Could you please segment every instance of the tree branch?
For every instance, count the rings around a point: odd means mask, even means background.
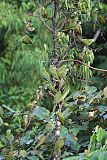
[[[65,62],[69,62],[73,61],[81,64],[93,70],[104,72],[107,72],[107,70],[103,69],[96,68],[89,65],[77,59],[78,60],[71,59],[69,60],[65,60],[61,61],[64,63]]]
[[[57,33],[56,28],[56,22],[57,8],[57,4],[55,0],[54,1],[54,8],[52,20],[52,28],[53,42],[53,53],[52,57],[55,58],[56,55],[57,57],[57,35],[56,31]]]
[[[64,53],[62,58],[61,59],[61,60],[58,65],[59,67],[63,62],[66,57],[67,57],[68,53],[69,50],[73,48],[71,47],[75,47],[76,42],[74,37],[74,42],[69,44],[67,49],[65,53]],[[97,30],[97,31],[93,37],[94,43],[96,41],[99,36],[101,32],[101,29]]]
[[[31,122],[32,118],[32,114],[35,109],[37,106],[39,101],[43,98],[44,94],[45,93],[40,93],[39,95],[38,93],[37,101],[34,102],[34,104],[29,112],[28,116],[28,120],[26,125],[25,126],[24,130],[25,132],[28,128]]]
[[[97,31],[94,36],[93,38],[94,42],[96,41],[99,36],[101,32],[101,29],[97,30]]]

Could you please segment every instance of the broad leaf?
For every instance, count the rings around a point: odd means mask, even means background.
[[[47,108],[37,106],[34,110],[32,114],[32,115],[37,117],[41,120],[42,120],[48,117],[50,112],[46,109]]]

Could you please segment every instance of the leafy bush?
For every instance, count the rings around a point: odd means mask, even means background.
[[[83,28],[87,29],[87,25],[92,22],[92,28],[94,25],[94,29],[99,29],[99,23],[104,13],[101,12],[104,6],[100,1],[81,1],[83,0],[75,1],[64,0],[58,1],[42,1],[20,2],[16,0],[9,4],[8,1],[0,1],[1,14],[0,18],[2,19],[4,14],[4,8],[8,7],[8,12],[5,13],[5,18],[0,25],[1,32],[5,28],[6,34],[2,33],[3,45],[2,55],[0,59],[0,74],[1,78],[0,83],[0,128],[0,150],[1,152],[0,159],[12,160],[17,159],[27,159],[31,160],[36,159],[42,159],[49,160],[53,159],[58,160],[62,159],[67,160],[72,159],[76,160],[81,159],[86,160],[101,159],[105,159],[107,154],[106,141],[107,136],[106,129],[106,121],[107,117],[106,113],[107,99],[107,87],[106,87],[100,91],[95,86],[88,86],[93,73],[90,69],[99,70],[107,74],[107,70],[98,69],[91,66],[94,60],[94,50],[96,38],[88,38]],[[103,18],[102,26],[105,23]],[[14,22],[17,18],[17,23]],[[25,13],[27,10],[28,14]]]

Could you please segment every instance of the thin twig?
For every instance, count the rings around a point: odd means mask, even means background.
[[[97,40],[101,32],[101,29],[97,30],[97,31],[94,36],[93,38],[94,42]]]
[[[31,122],[32,118],[32,114],[36,107],[37,107],[38,103],[43,97],[44,94],[42,92],[42,95],[39,95],[37,99],[38,100],[34,102],[34,104],[29,112],[28,117],[28,121],[24,129],[25,132],[28,128]]]
[[[98,29],[93,38],[94,42],[96,41],[100,34],[101,33],[101,29]]]
[[[32,118],[32,114],[35,109],[37,106],[37,102],[35,102],[35,103],[31,109],[28,115],[28,121],[26,125],[25,126],[24,130],[26,131],[28,128],[31,122]]]
[[[74,42],[69,45],[68,46],[68,47],[64,53],[63,52],[63,57],[62,57],[60,62],[59,62],[58,66],[61,66],[64,60],[68,55],[69,50],[73,48],[74,46],[75,48],[75,42]]]
[[[65,63],[63,62],[69,62],[73,61],[81,64],[93,70],[104,72],[107,72],[107,70],[103,69],[96,68],[89,65],[77,59],[78,60],[72,59],[68,60],[64,60],[61,62]]]
[[[57,57],[57,37],[56,24],[57,8],[57,4],[55,0],[54,1],[54,8],[52,20],[52,28],[53,42],[53,52],[52,56],[54,59],[56,55]]]
[[[66,22],[67,22],[66,17],[65,17],[61,25],[60,24],[60,28],[56,31],[59,32],[60,32],[64,26]]]
[[[38,16],[32,13],[26,13],[30,16],[33,16],[39,18],[43,24],[48,30],[52,32],[52,30],[46,23],[41,16]]]
[[[39,18],[43,24],[48,30],[52,32],[52,30],[45,22],[40,15]]]

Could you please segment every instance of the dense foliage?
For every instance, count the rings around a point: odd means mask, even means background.
[[[106,21],[107,4],[98,0],[79,0],[75,1],[65,0],[40,0],[31,0],[30,2],[26,0],[12,0],[14,1],[1,0],[0,5],[0,88],[0,160],[13,160],[17,159],[22,160],[37,160],[41,159],[48,160],[54,159],[57,160],[61,159],[66,160],[106,160],[107,154],[107,134],[106,130],[107,126],[107,89],[106,85],[107,69],[106,65],[107,61],[106,54],[106,30],[107,26]],[[96,67],[90,66],[94,63],[95,66],[103,70],[98,71]]]

